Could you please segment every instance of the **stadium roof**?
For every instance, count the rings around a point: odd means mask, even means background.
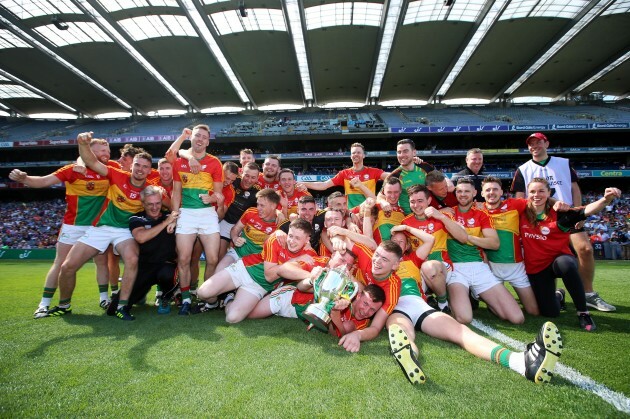
[[[330,1],[322,0],[0,0],[0,109],[20,115],[67,112],[89,116],[115,112],[136,112],[143,114],[164,110],[198,111],[221,107],[254,109],[280,104],[291,104],[305,107],[322,106],[334,102],[372,104],[403,99],[428,102],[466,98],[493,100],[529,96],[559,98],[596,92],[626,98],[630,89],[630,0],[455,0],[450,7],[441,0]]]

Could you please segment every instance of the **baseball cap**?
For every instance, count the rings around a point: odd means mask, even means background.
[[[545,135],[543,133],[537,132],[538,133],[534,133],[529,136],[526,141],[526,144],[529,144],[530,139],[534,138],[538,140],[543,140],[548,142],[549,141]]]

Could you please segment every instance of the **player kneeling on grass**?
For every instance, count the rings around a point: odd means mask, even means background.
[[[207,280],[198,290],[197,294],[200,299],[213,304],[219,294],[238,289],[233,299],[229,297],[225,299],[226,322],[231,323],[237,323],[245,319],[267,293],[276,288],[282,280],[295,280],[295,278],[281,278],[278,274],[278,268],[287,262],[291,261],[312,265],[317,255],[313,250],[307,247],[312,231],[311,223],[300,218],[291,222],[286,240],[286,248],[282,247],[274,234],[265,241],[262,252],[246,256],[217,273]]]

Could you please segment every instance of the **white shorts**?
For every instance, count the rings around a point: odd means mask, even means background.
[[[231,257],[234,261],[235,262],[241,259],[241,258],[237,253],[233,247],[230,247],[227,251],[224,257],[228,257],[227,256]]]
[[[456,283],[464,285],[472,291],[474,295],[478,295],[497,285],[501,284],[501,281],[494,276],[486,263],[482,262],[466,262],[462,263],[454,263],[454,270],[451,276],[448,278],[447,285],[455,284]]]
[[[224,220],[221,220],[219,224],[220,235],[222,239],[226,240],[227,242],[231,241],[231,231],[232,227],[236,224],[232,224]]]
[[[92,225],[78,241],[99,250],[100,254],[104,252],[111,243],[113,246],[114,254],[118,255],[116,248],[118,244],[130,239],[133,240],[133,236],[128,228],[122,228],[107,226],[92,227]]]
[[[531,286],[527,275],[525,269],[523,262],[515,263],[499,263],[489,262],[489,266],[493,274],[499,279],[505,282],[509,282],[514,288],[526,288]]]
[[[176,234],[187,234],[208,235],[220,232],[219,231],[219,226],[218,215],[213,207],[196,209],[184,208],[180,208],[180,214],[177,220]]]
[[[449,263],[442,261],[441,262],[444,266],[446,270],[446,272],[445,283],[448,284],[449,279],[452,274],[452,267]],[[420,282],[422,282],[422,292],[426,295],[429,290],[428,285],[424,279]]]
[[[400,296],[399,300],[392,313],[398,312],[406,316],[410,319],[416,330],[420,330],[419,320],[423,320],[426,316],[437,311],[425,302],[423,298],[413,295]]]
[[[74,225],[62,224],[58,237],[57,242],[69,245],[74,245],[79,239],[85,235],[90,226],[80,226]]]
[[[283,286],[273,291],[270,295],[269,303],[271,312],[275,315],[290,318],[297,318],[296,310],[291,303],[294,291],[298,288],[288,285],[287,286]]]
[[[267,294],[266,290],[253,280],[243,264],[242,260],[240,260],[224,268],[229,274],[236,288],[240,288],[261,299]]]

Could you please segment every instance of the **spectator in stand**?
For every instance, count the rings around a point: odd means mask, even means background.
[[[47,201],[32,201],[27,203],[19,202],[9,202],[0,204],[0,246],[4,248],[26,249],[55,247],[60,226],[62,222],[66,205],[62,199]]]

